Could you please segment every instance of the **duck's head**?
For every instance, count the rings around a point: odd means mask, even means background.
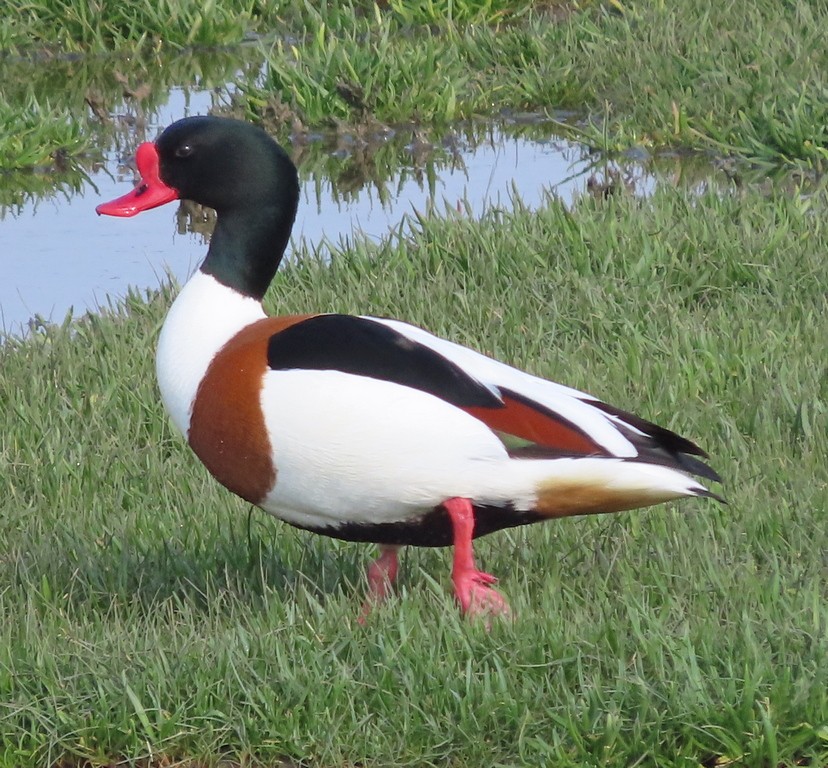
[[[100,214],[127,217],[159,206],[176,199],[187,199],[214,208],[220,215],[227,211],[278,203],[298,196],[298,183],[296,169],[284,150],[259,127],[241,121],[211,116],[198,116],[179,120],[166,128],[156,141],[141,144],[136,151],[136,164],[142,179],[131,192],[115,200],[99,205],[95,210]]]
[[[187,199],[216,209],[218,219],[210,249],[202,270],[243,293],[261,298],[285,250],[298,206],[299,186],[296,168],[284,150],[259,127],[241,121],[211,116],[183,118],[169,126],[156,141],[140,144],[136,154],[136,164],[142,179],[130,193],[96,207],[98,214],[128,217],[178,199]]]

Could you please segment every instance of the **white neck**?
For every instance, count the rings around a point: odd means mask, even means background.
[[[188,434],[193,404],[199,385],[216,353],[241,329],[265,316],[261,303],[219,283],[215,278],[198,270],[185,285],[171,307],[160,334],[156,356],[157,376],[163,402],[175,425],[184,435]]]

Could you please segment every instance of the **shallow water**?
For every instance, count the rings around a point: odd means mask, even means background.
[[[126,192],[133,181],[133,174],[110,156],[106,165],[83,182],[78,192],[45,200],[30,200],[0,222],[0,237],[4,252],[0,285],[0,317],[5,328],[13,332],[35,315],[60,321],[71,306],[76,314],[106,302],[107,297],[123,295],[129,286],[154,287],[167,271],[183,280],[199,263],[205,251],[205,238],[199,233],[180,233],[175,206],[167,206],[127,220],[95,216],[95,205]],[[406,167],[378,186],[367,185],[355,193],[343,196],[329,178],[314,175],[304,180],[294,236],[315,244],[326,240],[334,242],[361,232],[378,239],[397,226],[405,214],[432,206],[457,206],[463,199],[478,216],[489,205],[508,205],[514,189],[528,205],[537,205],[548,189],[568,199],[584,186],[589,161],[582,149],[562,141],[531,141],[492,130],[491,139],[473,148],[459,149],[455,163],[439,169],[431,179]],[[169,113],[160,115],[159,127],[176,117],[203,112],[196,99],[189,110],[172,98]]]
[[[461,126],[428,142],[410,129],[371,137],[370,146],[355,138],[310,136],[290,146],[302,174],[302,196],[293,237],[315,245],[361,234],[382,239],[411,212],[465,206],[476,216],[491,206],[510,206],[515,193],[531,208],[552,193],[569,202],[596,180],[595,157],[584,147],[554,136],[550,127],[531,118],[513,119],[490,125]],[[192,231],[192,220],[169,205],[127,220],[95,216],[95,205],[127,192],[135,177],[128,164],[137,142],[157,135],[164,126],[183,116],[214,111],[231,100],[233,87],[218,88],[201,85],[193,88],[170,87],[151,112],[126,123],[99,163],[65,189],[42,196],[32,193],[0,212],[0,327],[10,334],[23,332],[33,317],[60,322],[71,309],[75,315],[107,304],[110,299],[123,296],[129,287],[155,288],[168,272],[183,281],[199,264],[206,250],[206,235]],[[622,170],[624,184],[645,195],[657,181],[649,166],[631,160]],[[617,172],[604,167],[598,178]]]

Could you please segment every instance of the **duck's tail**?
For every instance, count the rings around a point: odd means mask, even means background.
[[[708,497],[724,502],[723,498],[680,470],[661,465],[621,458],[591,457],[573,457],[550,459],[511,459],[504,473],[510,477],[506,483],[532,490],[523,496],[517,491],[511,504],[517,509],[524,509],[541,517],[549,518],[614,512],[645,507],[683,497]]]

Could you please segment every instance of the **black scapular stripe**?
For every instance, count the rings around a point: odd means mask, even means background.
[[[272,370],[308,369],[313,370],[333,370],[387,381],[421,390],[459,407],[503,408],[503,403],[494,392],[464,372],[460,367],[437,352],[376,321],[351,315],[329,314],[315,316],[291,326],[271,337],[268,344],[268,364]]]

